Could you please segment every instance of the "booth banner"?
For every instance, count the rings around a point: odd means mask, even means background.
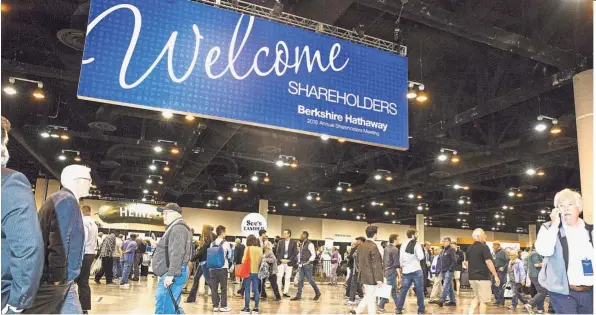
[[[109,224],[114,223],[133,223],[146,224],[160,226],[164,226],[163,216],[158,212],[156,206],[139,203],[121,203],[110,202],[101,205],[96,213],[101,221]]]
[[[250,213],[244,217],[241,223],[241,231],[243,236],[247,237],[251,234],[259,238],[259,230],[263,229],[267,231],[267,222],[265,218],[261,214],[257,213]]]
[[[177,0],[92,0],[77,95],[82,99],[156,110],[167,109],[180,114],[193,114],[201,117],[316,135],[327,135],[352,141],[405,150],[408,145],[407,58],[396,54],[326,35],[198,2]]]

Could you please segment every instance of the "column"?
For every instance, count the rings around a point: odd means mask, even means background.
[[[259,214],[261,214],[267,221],[268,213],[268,200],[262,199],[260,199],[259,202]]]
[[[528,228],[529,234],[529,242],[527,245],[527,247],[531,247],[532,245],[535,241],[537,237],[536,226],[536,224],[530,224]]]
[[[593,166],[594,162],[593,145],[593,70],[588,70],[574,76],[573,80],[574,88],[575,110],[580,170],[581,188],[583,200],[583,204],[584,220],[593,225],[593,208],[594,204],[593,187]]]
[[[35,200],[37,209],[39,210],[47,198],[47,197],[56,192],[59,191],[61,186],[59,181],[54,179],[41,178],[37,178],[35,188]]]
[[[424,215],[422,214],[417,214],[416,217],[416,229],[418,232],[418,243],[424,244],[423,243],[425,242],[425,233],[424,235],[425,230],[424,219]]]

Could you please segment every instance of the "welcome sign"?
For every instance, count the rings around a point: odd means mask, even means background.
[[[200,3],[182,0],[92,0],[78,91],[78,96],[82,99],[150,109],[168,109],[181,114],[194,114],[202,117],[317,135],[324,134],[357,142],[402,149],[408,149],[407,74],[407,58],[395,54],[306,30]]]

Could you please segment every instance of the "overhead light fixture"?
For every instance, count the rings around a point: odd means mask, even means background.
[[[320,196],[316,196],[315,200],[318,201],[322,200],[321,199]]]
[[[146,202],[147,200],[144,196],[142,199],[142,202]]]
[[[165,165],[163,169],[164,171],[165,172],[171,171],[170,170],[170,168],[167,164],[166,167]]]
[[[224,199],[223,196],[219,196],[216,198],[220,201],[222,201]]]
[[[43,138],[49,138],[50,136],[51,135],[47,132],[44,132],[40,133],[40,136]]]
[[[437,157],[438,160],[442,162],[446,161],[448,158],[447,154],[445,152],[447,151],[452,153],[452,162],[455,163],[459,162],[459,158],[454,156],[458,155],[456,150],[454,150],[446,148],[442,148],[440,149],[440,153]],[[456,161],[453,161],[453,158],[456,158]]]
[[[379,206],[384,206],[384,204],[385,203],[381,202],[380,201]]]
[[[545,171],[543,170],[537,170],[536,173],[536,175],[540,176],[544,176],[545,175]]]
[[[292,207],[296,207],[298,205],[296,203],[292,203]]]
[[[186,115],[185,118],[185,120],[191,122],[189,121],[194,121],[195,119],[195,117],[191,115]]]
[[[471,188],[469,186],[465,186],[464,185],[463,190],[468,190]]]
[[[515,195],[520,198],[524,196],[523,195],[521,192],[519,192]]]
[[[326,218],[327,214],[328,213],[323,213],[323,217],[324,215]]]
[[[164,183],[163,180],[159,180],[158,183],[160,185],[162,185]]]
[[[385,180],[388,181],[392,181],[393,177],[390,175],[389,175],[385,177]]]
[[[457,190],[457,189],[461,189],[463,187],[458,184],[456,184],[452,187]]]
[[[289,205],[288,201],[287,203],[286,201],[284,204],[285,207],[288,207]]]
[[[254,174],[251,178],[252,181],[258,181],[258,177],[255,175]]]
[[[417,197],[417,199],[421,199],[424,197],[422,195],[418,194]]]
[[[407,99],[413,99],[417,97],[417,93],[415,89],[414,88],[414,84],[415,83],[411,82],[408,84]]]
[[[153,147],[153,149],[156,153],[160,153],[164,150],[163,149],[161,146],[157,145]]]
[[[349,212],[353,212],[354,211],[353,208],[349,208],[348,210]]]
[[[413,199],[415,197],[414,194],[410,193],[408,196],[409,199]]]
[[[32,94],[32,96],[36,99],[45,99],[45,95],[43,91],[44,90],[37,88],[39,89],[34,90]]]
[[[323,135],[320,136],[323,141],[325,141],[329,140],[330,136],[328,135],[323,134]]]
[[[536,170],[532,168],[530,168],[526,170],[526,174],[530,176],[532,176],[536,174]]]
[[[156,189],[155,191],[154,189],[153,194],[157,195],[159,193]]]
[[[11,84],[6,85],[3,89],[4,92],[8,95],[16,95],[17,93],[17,91],[14,85],[15,84],[9,83]]]
[[[51,136],[53,138],[59,138],[59,135],[54,133],[52,133]]]
[[[270,181],[269,177],[264,177],[263,181],[267,183],[268,182]]]
[[[342,138],[338,138],[337,141],[340,143],[344,143],[346,140]]]
[[[395,212],[391,212],[391,216],[392,214],[393,216],[397,214]]]
[[[342,207],[341,211],[342,210],[344,212],[348,211],[347,210],[347,208],[346,207]]]
[[[379,180],[383,178],[382,177],[380,174],[376,174],[374,177],[375,180]]]
[[[157,166],[153,164],[152,163],[149,167],[150,170],[155,171],[157,168]]]
[[[153,183],[152,179],[147,179],[146,182],[148,184],[152,184]]]
[[[545,214],[546,212],[547,211],[543,209],[539,212],[542,214]]]
[[[162,116],[167,119],[169,119],[173,117],[173,112],[168,110],[164,110],[166,111],[162,111]]]
[[[451,162],[455,164],[460,162],[460,158],[458,156],[454,155],[451,159]]]
[[[65,134],[61,134],[63,135],[60,135],[60,137],[62,140],[66,140],[70,139],[69,135]]]
[[[345,190],[348,192],[352,192],[354,190],[350,187],[349,187]]]
[[[428,96],[425,91],[420,91],[416,97],[416,101],[420,103],[423,103],[427,101],[428,100]]]
[[[507,210],[508,208],[507,204],[506,206],[505,204],[502,208],[503,210]]]
[[[436,158],[440,161],[446,161],[448,157],[447,156],[447,155],[442,153]]]
[[[552,126],[550,132],[552,134],[558,134],[562,132],[562,129],[558,126]]]
[[[58,156],[58,159],[61,161],[65,161],[67,159],[65,155],[63,154],[62,154]]]
[[[231,201],[233,199],[229,196],[227,197],[226,198],[227,201]]]
[[[509,191],[508,194],[508,196],[513,197],[515,196],[515,192],[511,191]]]
[[[462,205],[466,202],[462,199],[461,199],[457,201],[459,202],[458,203],[461,205]]]
[[[360,214],[359,216],[358,214],[356,217],[357,220],[360,220],[361,218]]]
[[[422,211],[424,209],[420,204],[417,208],[417,210]]]
[[[308,195],[307,194],[306,199],[310,201],[311,200],[314,198],[310,195]]]
[[[283,167],[284,164],[283,161],[279,160],[277,162],[276,160],[276,165],[279,167]]]
[[[371,204],[372,206],[376,206],[378,204],[374,201],[372,201]]]
[[[336,189],[336,191],[340,192],[344,190],[343,189],[341,186],[337,186]]]
[[[74,161],[79,162],[82,160],[80,154],[78,154],[74,157]]]
[[[144,189],[143,192],[144,194],[148,194],[150,192],[146,189]]]
[[[386,215],[389,215],[389,211],[385,211],[384,214],[384,215],[388,216]]]
[[[179,154],[180,151],[179,150],[177,147],[172,147],[170,150],[171,154],[175,155]]]

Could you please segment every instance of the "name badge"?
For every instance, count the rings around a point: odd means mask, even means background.
[[[584,276],[593,276],[593,270],[592,261],[588,259],[584,259],[583,261],[582,259],[582,265]]]

